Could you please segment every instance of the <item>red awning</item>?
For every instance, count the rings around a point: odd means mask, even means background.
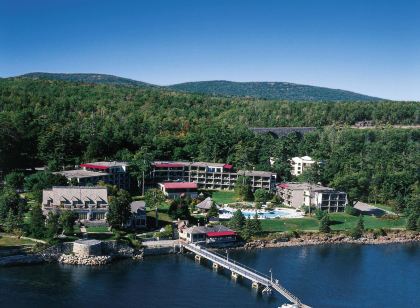
[[[219,237],[230,236],[234,236],[237,234],[233,231],[220,231],[218,232],[208,232],[205,234],[209,237]]]
[[[155,167],[162,168],[171,168],[184,167],[184,164],[178,163],[154,163]]]
[[[92,169],[95,169],[106,170],[110,167],[100,165],[90,164],[82,164],[79,166]]]
[[[222,167],[225,169],[232,169],[233,167],[234,166],[230,164],[226,164]]]
[[[283,188],[288,188],[288,184],[284,183],[280,184],[279,184],[276,186]]]
[[[167,182],[163,184],[166,190],[167,189],[197,189],[197,183],[191,182]]]

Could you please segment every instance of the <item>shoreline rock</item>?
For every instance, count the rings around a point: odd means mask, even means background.
[[[360,239],[354,239],[348,236],[341,234],[321,234],[317,233],[309,234],[300,234],[299,237],[289,238],[265,239],[252,241],[244,244],[243,249],[274,248],[289,247],[334,244],[350,244],[373,245],[379,245],[407,243],[420,242],[420,233],[394,232],[383,236],[378,236],[376,237],[371,233],[364,234]]]
[[[111,256],[80,256],[63,254],[56,260],[60,263],[64,264],[77,265],[86,265],[93,266],[104,265],[109,263],[113,260]]]

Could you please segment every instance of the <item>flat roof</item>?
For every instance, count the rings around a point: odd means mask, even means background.
[[[335,189],[316,184],[312,184],[303,182],[304,183],[296,182],[288,182],[284,183],[281,183],[276,186],[284,189],[299,190],[305,190],[309,189],[313,191],[331,191],[335,190]]]
[[[255,176],[270,177],[277,174],[271,172],[265,171],[252,171],[242,170],[238,170],[237,173],[238,175],[251,176]]]
[[[132,201],[130,205],[131,209],[131,212],[136,213],[138,209],[142,210],[145,210],[146,208],[146,206],[145,201],[133,201],[133,203]]]
[[[83,178],[96,177],[100,177],[109,175],[109,173],[102,172],[98,172],[80,169],[75,169],[77,170],[68,170],[56,172],[53,173],[56,174],[60,174],[68,178]]]

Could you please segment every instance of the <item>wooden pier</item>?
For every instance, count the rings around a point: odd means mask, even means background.
[[[181,243],[181,247],[195,254],[195,259],[200,260],[203,258],[213,262],[213,268],[218,269],[219,267],[227,269],[231,271],[232,277],[233,279],[237,279],[240,277],[246,278],[252,282],[252,287],[257,289],[261,288],[263,293],[267,293],[270,294],[274,289],[288,300],[298,307],[309,308],[311,307],[303,304],[299,299],[286,289],[275,279],[246,266],[217,253],[208,251],[204,248],[194,244]]]

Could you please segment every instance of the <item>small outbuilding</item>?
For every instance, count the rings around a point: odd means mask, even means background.
[[[196,205],[196,208],[201,212],[205,212],[209,211],[212,206],[213,206],[214,202],[211,198],[212,197],[208,197],[201,202]],[[218,208],[220,208],[217,205],[215,206]]]
[[[75,241],[73,244],[73,253],[77,256],[85,257],[88,256],[98,256],[102,255],[102,245],[101,241],[90,239],[91,240],[82,239]]]

